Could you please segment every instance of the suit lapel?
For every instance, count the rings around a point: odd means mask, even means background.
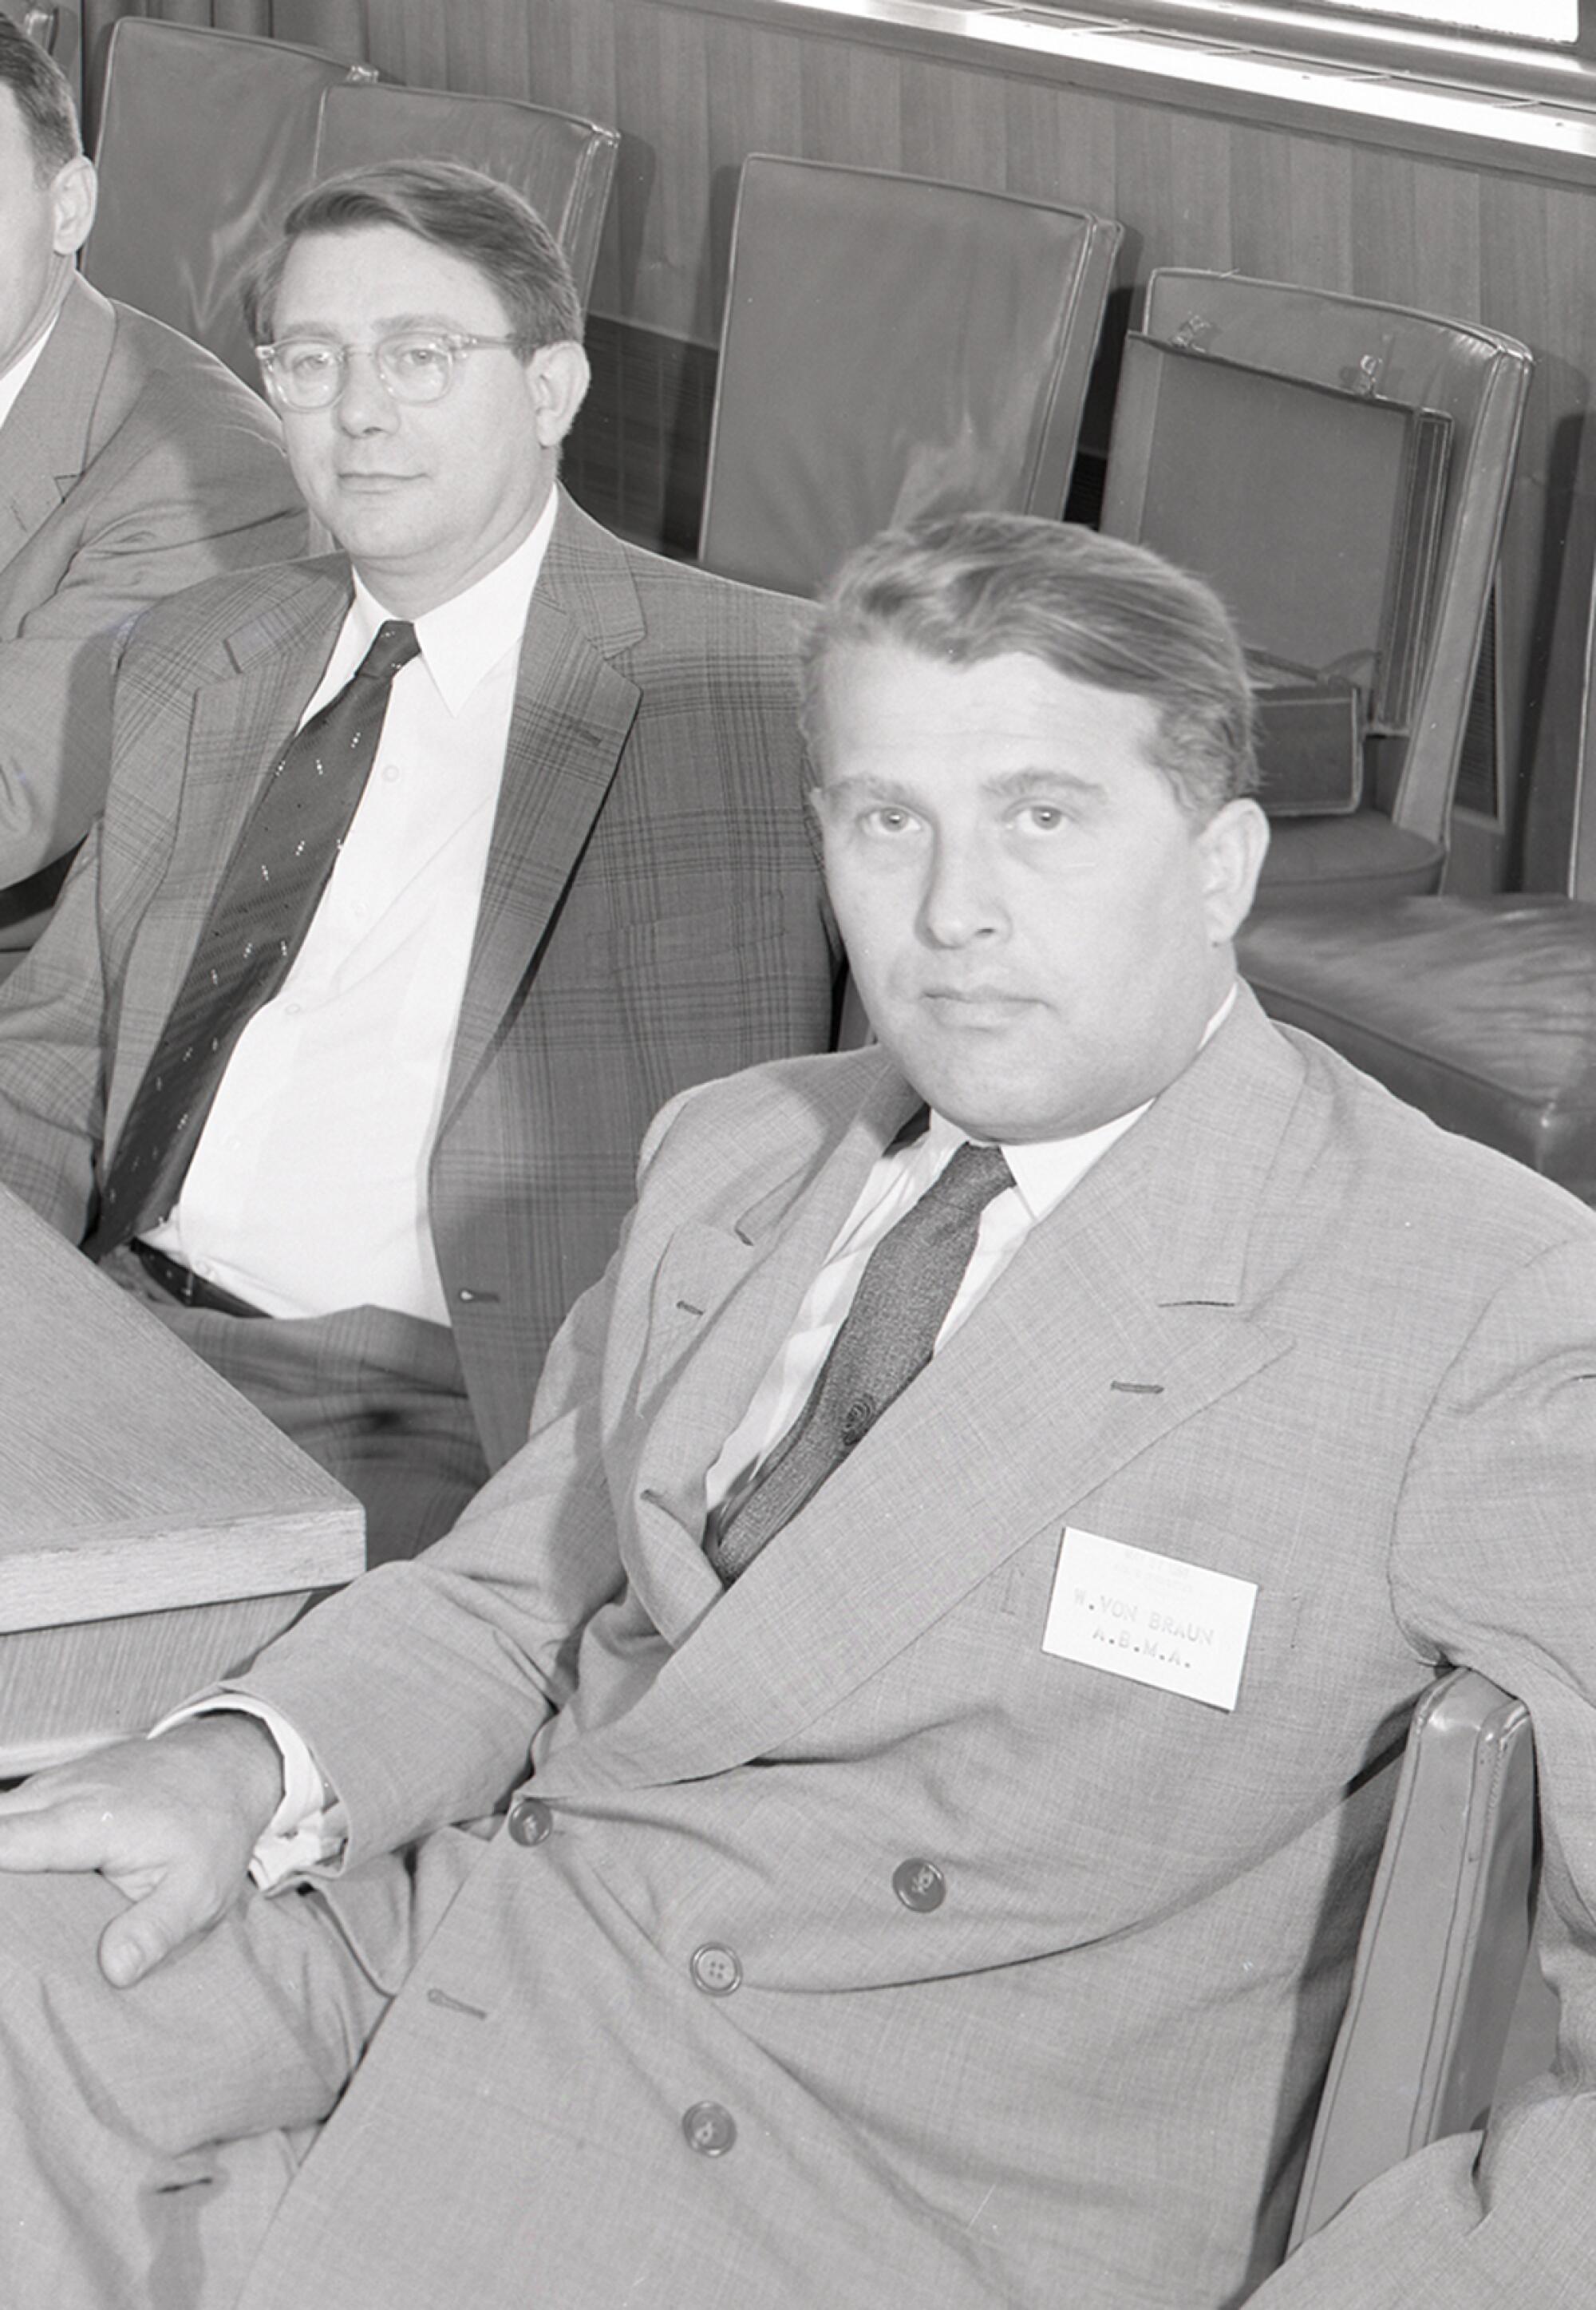
[[[225,636],[215,668],[195,682],[190,708],[180,805],[157,895],[141,922],[127,969],[115,1073],[108,1105],[106,1139],[111,1148],[186,972],[222,873],[266,772],[324,671],[351,596],[347,565],[340,559],[294,567],[280,594],[264,602],[246,624]]]
[[[1242,1289],[1252,1220],[1301,1081],[1300,1065],[1244,995],[1242,1011],[1201,1060],[1037,1230],[974,1315],[860,1447],[728,1594],[698,1601],[697,1620],[655,1682],[624,1716],[551,1762],[561,1774],[627,1784],[698,1776],[769,1752],[854,1691],[977,1584],[1128,1463],[1292,1347],[1289,1337],[1247,1316]],[[717,1368],[746,1342],[742,1335],[706,1345],[705,1403],[696,1426],[700,1479],[710,1397],[729,1393]],[[694,1507],[689,1460],[671,1446],[680,1489],[672,1507]],[[697,1540],[672,1518],[671,1546]],[[666,1537],[658,1526],[646,1534],[649,1555]]]
[[[55,512],[83,471],[90,456],[93,414],[113,346],[116,325],[111,306],[76,279],[68,290],[48,343],[0,431],[0,568],[10,561]]]
[[[854,1098],[822,1122],[817,1152],[806,1151],[755,1201],[736,1210],[725,1227],[692,1220],[675,1232],[654,1279],[652,1350],[637,1391],[638,1455],[621,1480],[637,1504],[638,1525],[622,1541],[628,1573],[664,1636],[678,1643],[724,1593],[702,1550],[706,1475],[793,1327],[802,1301],[880,1155],[903,1121],[914,1096],[882,1055],[872,1054],[854,1063],[849,1080],[868,1083],[863,1104]]]
[[[609,662],[611,656],[639,639],[646,629],[622,548],[561,494],[558,516],[529,613],[522,650],[505,769],[445,1107],[445,1125],[467,1094],[535,957],[612,783],[637,714],[639,687]]]

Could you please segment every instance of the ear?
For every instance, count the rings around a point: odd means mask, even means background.
[[[560,341],[539,349],[527,365],[526,377],[539,441],[546,447],[557,447],[569,430],[586,395],[591,372],[584,348],[573,341]]]
[[[87,239],[96,213],[98,184],[95,169],[87,158],[80,156],[65,163],[56,174],[49,189],[54,225],[52,246],[56,256],[74,256]]]
[[[1198,839],[1203,864],[1206,916],[1210,941],[1215,946],[1228,944],[1248,915],[1271,837],[1267,819],[1255,801],[1243,796],[1226,804],[1201,828]]]

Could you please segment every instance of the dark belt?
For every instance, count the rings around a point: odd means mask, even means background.
[[[266,1312],[239,1296],[211,1283],[151,1245],[135,1238],[128,1244],[153,1281],[173,1298],[188,1307],[244,1318],[265,1318]]]

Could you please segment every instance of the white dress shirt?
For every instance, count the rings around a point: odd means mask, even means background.
[[[501,782],[524,628],[556,512],[554,496],[517,551],[460,595],[414,621],[421,654],[395,675],[374,767],[315,916],[281,989],[249,1021],[232,1053],[172,1212],[144,1238],[203,1276],[276,1316],[307,1316],[369,1303],[443,1324],[449,1319],[427,1216],[427,1171],[443,1102]],[[346,684],[389,612],[357,577],[354,599],[305,721]]]
[[[57,313],[32,343],[0,377],[0,426],[6,420],[37,365],[54,330],[59,310],[57,307]]]

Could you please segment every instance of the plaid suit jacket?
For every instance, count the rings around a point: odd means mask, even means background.
[[[432,1232],[477,1423],[494,1465],[521,1443],[542,1354],[572,1298],[602,1271],[631,1193],[635,1150],[650,1114],[676,1089],[780,1053],[826,1047],[837,957],[806,809],[794,689],[796,605],[626,547],[563,498],[525,636],[501,795],[429,1188]],[[0,995],[0,1177],[74,1241],[92,1224],[100,1177],[190,958],[221,873],[266,770],[321,675],[351,596],[341,556],[215,582],[147,614],[132,635],[117,674],[111,788],[103,821],[79,855],[48,933]]]
[[[305,551],[306,517],[282,449],[279,426],[264,402],[210,354],[163,324],[107,300],[81,278],[73,282],[40,359],[0,431],[0,884],[21,884],[79,843],[102,803],[109,759],[110,689],[118,630],[137,610],[215,574],[277,560]],[[0,899],[0,946],[26,947],[37,934],[50,889],[7,889]]]
[[[326,1892],[374,1981],[410,1980],[279,2215],[243,2310],[299,2310],[307,2271],[338,2310],[610,2304],[976,2310],[1233,2310],[1277,2261],[1390,1797],[1388,1773],[1415,1698],[1444,1660],[1478,1665],[1530,1703],[1542,1768],[1550,1960],[1564,1994],[1567,2075],[1487,2136],[1444,2144],[1388,2176],[1263,2287],[1259,2310],[1534,2310],[1586,2299],[1592,2269],[1596,1916],[1596,1219],[1554,1187],[1421,1119],[1310,1039],[1278,1033],[1247,996],[1195,1062],[1035,1232],[953,1339],[728,1594],[703,1558],[704,1480],[911,1094],[880,1051],[793,1063],[690,1094],[655,1132],[621,1253],[551,1354],[530,1443],[427,1557],[358,1581],[260,1658],[247,1680],[299,1726],[349,1812],[351,1868]],[[1229,1712],[1061,1655],[1044,1641],[1066,1526],[1258,1584],[1239,1696]],[[484,1811],[527,1770],[551,1833],[480,1845],[439,1826]],[[411,1890],[434,1863],[464,1881],[423,1950],[404,1946]],[[710,2103],[737,2129],[719,2158],[695,2156],[682,2123]],[[941,1901],[906,1906],[900,1871],[923,1861],[940,1871]],[[419,1873],[377,1857],[422,1833]]]

